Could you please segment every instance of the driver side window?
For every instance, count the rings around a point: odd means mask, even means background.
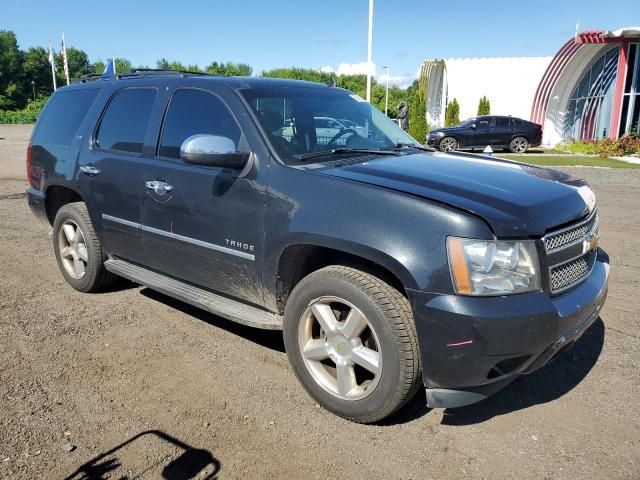
[[[165,117],[160,144],[158,150],[158,156],[180,159],[180,146],[188,137],[198,134],[210,134],[230,138],[238,148],[241,136],[241,130],[225,104],[218,97],[211,93],[203,90],[189,89],[179,89],[174,93]]]
[[[476,126],[478,130],[484,130],[489,129],[490,125],[490,121],[487,119],[480,119],[476,122]]]

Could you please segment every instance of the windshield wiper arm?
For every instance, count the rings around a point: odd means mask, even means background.
[[[313,158],[331,155],[353,153],[373,154],[382,155],[387,155],[396,156],[400,155],[396,152],[387,150],[361,149],[343,148],[336,148],[336,149],[317,152],[312,152],[299,155],[299,160],[302,161]]]
[[[420,145],[408,143],[396,143],[396,144],[390,147],[384,147],[384,150],[396,150],[402,148],[413,148],[418,149],[423,151],[427,151],[431,152],[436,150],[428,147],[424,147]]]

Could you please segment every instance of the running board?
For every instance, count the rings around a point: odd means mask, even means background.
[[[107,270],[119,276],[199,308],[229,320],[249,326],[263,329],[282,330],[282,317],[278,315],[210,292],[155,272],[120,259],[108,259],[104,265]]]

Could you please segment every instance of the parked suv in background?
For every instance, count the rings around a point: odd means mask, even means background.
[[[597,317],[607,294],[608,256],[597,247],[598,217],[593,193],[585,182],[556,171],[510,161],[457,153],[446,154],[426,150],[362,98],[342,89],[314,83],[260,78],[223,78],[174,72],[135,72],[95,81],[88,79],[58,90],[48,102],[35,126],[27,153],[28,203],[37,216],[53,227],[53,249],[64,279],[83,293],[102,289],[121,276],[225,318],[258,328],[283,330],[286,352],[296,375],[309,394],[328,410],[356,422],[375,422],[400,409],[423,384],[429,407],[457,407],[480,401],[519,376],[536,370],[582,335]],[[317,141],[315,117],[343,118],[368,127],[366,137],[350,128],[338,131],[327,144]],[[245,369],[257,368],[247,356]],[[292,125],[290,137],[281,133]]]
[[[427,144],[433,146],[443,152],[456,150],[464,148],[484,148],[489,145],[493,149],[502,148],[507,149],[513,153],[525,153],[529,147],[535,147],[540,145],[542,140],[542,127],[538,124],[517,118],[502,116],[478,116],[467,120],[454,127],[434,129],[428,135]]]

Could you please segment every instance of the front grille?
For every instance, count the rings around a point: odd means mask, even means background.
[[[593,231],[597,228],[599,219],[597,213],[594,211],[587,219],[579,223],[558,231],[550,233],[543,238],[545,249],[548,253],[578,242],[584,238],[589,233]]]
[[[555,293],[570,287],[583,279],[588,275],[595,260],[595,252],[590,252],[586,254],[570,261],[554,267],[550,268],[550,283],[551,291]]]

